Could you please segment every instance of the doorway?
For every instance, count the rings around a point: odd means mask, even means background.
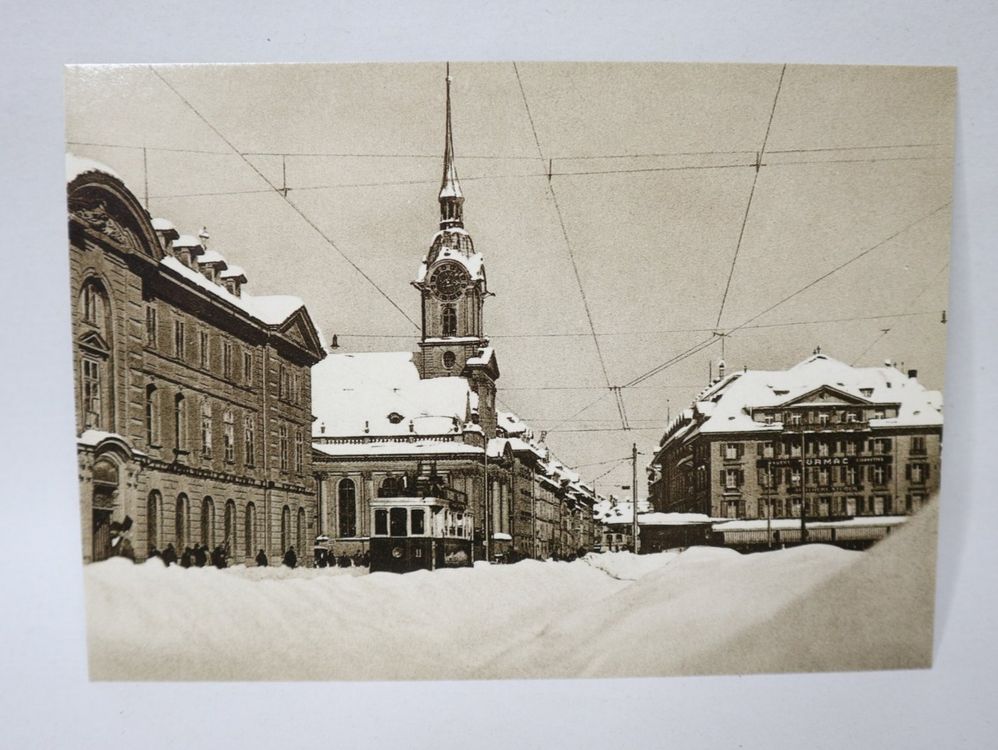
[[[111,535],[110,531],[112,511],[108,509],[95,509],[93,510],[92,529],[92,562],[98,562],[107,559],[111,556]]]

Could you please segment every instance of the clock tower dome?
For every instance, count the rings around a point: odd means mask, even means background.
[[[479,410],[484,428],[494,433],[494,410],[495,382],[499,373],[494,354],[484,333],[483,311],[485,299],[489,296],[483,259],[476,250],[471,237],[464,227],[463,215],[464,199],[455,164],[451,120],[451,79],[448,66],[446,81],[446,117],[442,183],[438,197],[440,208],[439,230],[434,237],[413,283],[421,295],[422,329],[416,361],[422,378],[462,376],[470,379],[480,399]]]

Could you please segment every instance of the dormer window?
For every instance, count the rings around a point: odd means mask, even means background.
[[[387,417],[387,418],[391,424],[398,424],[402,422],[404,418],[403,415],[396,412],[391,412]]]
[[[860,391],[861,395],[867,398],[873,397],[873,388],[865,387],[867,388],[861,388]]]

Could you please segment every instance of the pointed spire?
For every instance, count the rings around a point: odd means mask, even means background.
[[[449,66],[447,62],[446,75],[446,132],[442,182],[439,197],[441,211],[440,228],[444,229],[452,227],[463,227],[463,203],[464,199],[454,162],[454,154],[451,117],[451,79]]]

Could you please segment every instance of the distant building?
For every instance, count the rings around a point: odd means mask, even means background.
[[[651,466],[650,498],[657,511],[701,513],[718,519],[799,519],[803,507],[807,519],[826,522],[853,518],[902,516],[918,510],[939,487],[942,427],[942,401],[940,392],[928,390],[918,382],[915,371],[902,372],[894,367],[852,367],[818,352],[785,371],[739,371],[722,375],[699,395],[694,403],[668,425]],[[784,539],[796,533],[792,524],[785,524]],[[890,523],[880,524],[882,533],[889,531]]]
[[[438,197],[441,222],[412,284],[420,293],[422,329],[416,352],[332,354],[313,370],[313,429],[314,467],[320,490],[319,531],[330,538],[329,546],[335,554],[360,552],[367,547],[374,525],[371,502],[388,497],[402,497],[427,483],[416,480],[432,477],[448,498],[447,513],[453,513],[457,528],[470,528],[476,559],[510,559],[575,552],[593,538],[592,490],[582,485],[578,476],[556,463],[515,415],[496,410],[496,382],[500,375],[497,357],[484,332],[484,303],[489,296],[484,262],[463,222],[464,199],[454,161],[448,80],[443,179]]]
[[[309,547],[316,511],[310,447],[310,367],[324,357],[320,337],[301,300],[295,297],[256,297],[244,292],[245,274],[208,246],[207,231],[196,237],[180,235],[168,220],[152,219],[121,180],[103,165],[69,156],[67,166],[74,371],[76,375],[76,426],[84,562],[97,561],[113,555],[111,531],[123,525],[138,560],[172,543],[180,553],[190,544],[226,545],[231,560],[253,558],[261,547],[276,562],[288,546]]]

